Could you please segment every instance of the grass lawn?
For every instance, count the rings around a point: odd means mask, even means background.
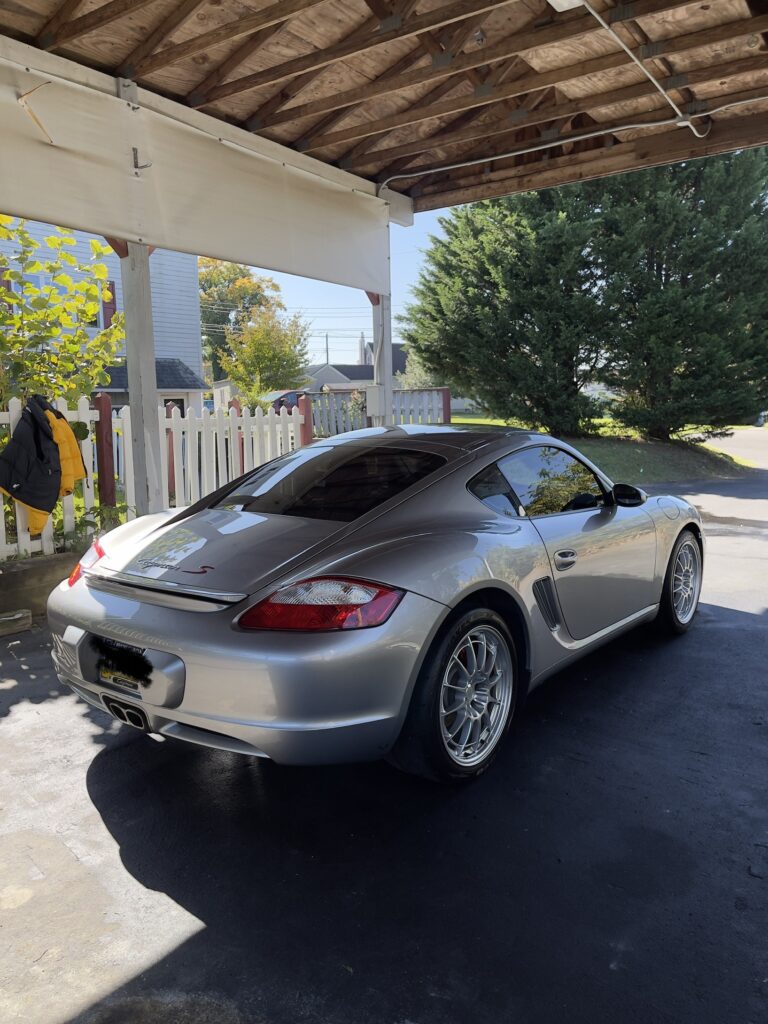
[[[600,422],[599,428],[604,436],[592,436],[584,438],[563,438],[583,453],[615,481],[634,483],[638,485],[701,479],[739,477],[745,472],[744,466],[728,455],[682,441],[668,443],[643,440],[626,432],[621,435],[615,433],[616,426]],[[502,426],[507,424],[502,420],[470,415],[452,416],[452,422],[477,425]]]

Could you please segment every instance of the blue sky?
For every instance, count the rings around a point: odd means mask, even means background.
[[[256,270],[274,278],[281,287],[283,301],[290,312],[300,312],[311,325],[312,335],[309,343],[311,362],[325,362],[325,331],[328,335],[331,362],[354,363],[358,361],[358,340],[362,329],[367,340],[371,340],[371,306],[364,292],[356,289],[319,282],[286,274]],[[416,215],[414,225],[409,228],[391,226],[391,261],[393,316],[393,337],[397,340],[397,324],[394,318],[409,300],[411,287],[416,281],[421,264],[423,250],[429,246],[429,235],[442,234],[437,221],[439,214],[431,212]]]

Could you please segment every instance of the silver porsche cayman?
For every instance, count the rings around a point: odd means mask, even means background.
[[[267,463],[187,508],[139,518],[103,536],[50,596],[48,607],[56,672],[79,696],[129,725],[164,736],[297,766],[388,757],[401,768],[436,778],[462,781],[488,768],[527,692],[570,662],[637,624],[655,619],[672,634],[688,630],[696,612],[701,587],[704,546],[699,514],[688,502],[672,496],[650,498],[636,486],[613,482],[579,452],[553,437],[522,431],[433,427],[372,428],[323,440]]]

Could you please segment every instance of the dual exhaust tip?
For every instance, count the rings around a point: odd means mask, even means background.
[[[116,719],[122,723],[144,731],[149,731],[148,721],[144,712],[140,709],[130,704],[122,702],[109,698],[104,698],[104,704],[107,709]]]

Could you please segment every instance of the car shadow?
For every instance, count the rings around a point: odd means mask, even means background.
[[[89,797],[118,845],[125,869],[146,888],[165,894],[203,923],[204,928],[146,971],[75,1019],[80,1024],[124,1024],[129,1021],[307,1024],[474,1024],[486,1020],[538,1022],[644,1020],[684,1022],[753,1019],[756,935],[730,935],[728,979],[723,978],[721,940],[727,931],[734,897],[749,881],[728,864],[734,835],[745,840],[744,804],[761,798],[732,773],[756,756],[755,689],[734,690],[752,653],[744,637],[765,636],[765,622],[744,613],[703,605],[700,628],[672,642],[644,627],[591,655],[532,694],[491,773],[467,787],[445,787],[404,775],[382,764],[300,769],[138,737],[97,753],[87,774]],[[724,834],[711,824],[713,785],[731,830]],[[706,639],[718,642],[718,670],[713,675]]]
[[[67,697],[71,700],[75,699],[70,689],[59,681],[55,672],[52,659],[50,634],[46,628],[36,623],[26,632],[3,639],[0,643],[0,720],[7,718],[18,705],[39,705]],[[115,724],[111,715],[79,699],[77,705],[80,712],[92,725],[91,738],[94,743],[105,744],[111,736],[114,743]]]

